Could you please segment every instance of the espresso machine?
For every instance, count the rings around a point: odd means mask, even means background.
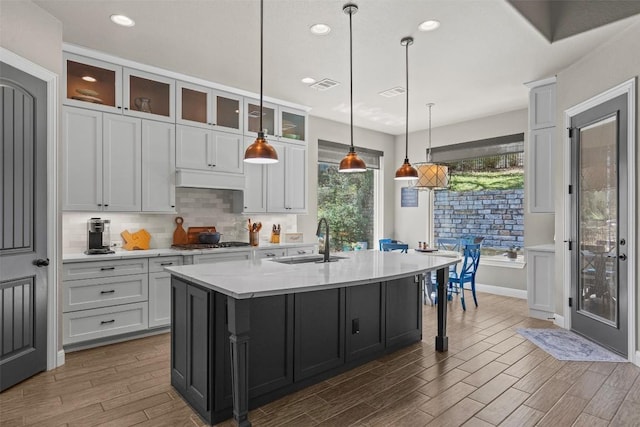
[[[111,246],[110,237],[110,220],[98,218],[89,218],[87,226],[88,235],[87,240],[87,249],[84,254],[109,254],[115,252],[109,247]]]

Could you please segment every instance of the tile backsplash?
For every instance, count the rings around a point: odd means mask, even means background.
[[[254,222],[262,222],[264,227],[260,234],[261,241],[268,243],[272,224],[280,224],[283,232],[297,232],[297,216],[289,214],[263,214],[245,215],[232,212],[233,192],[229,190],[221,190],[190,188],[176,188],[176,198],[177,214],[123,213],[95,212],[63,212],[62,219],[63,253],[77,253],[86,250],[87,242],[87,222],[89,218],[96,217],[111,219],[111,242],[121,246],[122,238],[119,234],[125,230],[133,233],[144,227],[151,235],[151,248],[169,248],[172,242],[176,216],[183,216],[185,232],[190,226],[215,226],[217,231],[222,233],[222,241],[248,241],[247,222],[248,217]]]

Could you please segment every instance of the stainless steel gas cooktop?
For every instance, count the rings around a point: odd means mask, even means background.
[[[249,246],[249,242],[228,241],[230,242],[221,242],[214,244],[197,243],[181,244],[172,244],[171,249],[188,250],[205,249],[224,248],[245,247]]]

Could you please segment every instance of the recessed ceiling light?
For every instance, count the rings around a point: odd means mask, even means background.
[[[84,76],[83,75],[82,80],[89,82],[94,82],[98,81],[93,77],[89,76]]]
[[[310,29],[311,32],[316,35],[324,35],[328,34],[331,30],[331,27],[326,24],[319,23],[311,26]]]
[[[115,23],[119,25],[127,27],[131,27],[135,25],[135,21],[127,16],[118,14],[110,15],[110,19]]]
[[[317,81],[313,78],[309,77],[306,77],[301,80],[303,84],[312,84],[316,82]]]
[[[440,22],[436,20],[429,20],[422,22],[417,28],[421,31],[432,31],[436,29],[440,26]]]

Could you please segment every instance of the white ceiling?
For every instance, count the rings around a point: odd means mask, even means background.
[[[523,83],[552,76],[630,25],[640,21],[637,15],[550,44],[538,31],[507,2],[502,0],[358,0],[359,12],[353,16],[354,58],[354,125],[395,135],[403,134],[405,122],[405,97],[384,98],[377,93],[398,86],[405,86],[405,48],[400,45],[401,38],[412,35],[416,41],[409,49],[409,131],[427,129],[428,123],[427,102],[434,102],[433,127],[524,108],[527,104],[527,91]],[[253,92],[259,92],[259,1],[251,0],[34,0],[37,4],[62,21],[64,41],[132,60]],[[349,123],[349,73],[348,16],[341,11],[345,0],[264,0],[264,95],[308,106],[312,115]],[[327,91],[315,91],[299,81],[306,76],[337,80],[342,84]],[[110,22],[109,16],[115,13],[125,14],[137,21],[134,28],[119,27]],[[443,24],[436,32],[418,32],[417,25],[426,19],[437,19]],[[314,36],[308,31],[311,25],[319,22],[329,24],[333,29],[327,36]]]

